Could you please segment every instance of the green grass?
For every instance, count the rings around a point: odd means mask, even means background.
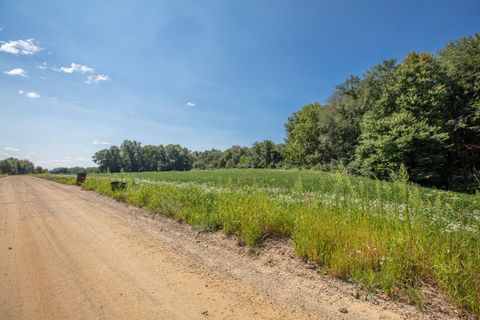
[[[34,176],[48,180],[64,184],[71,185],[75,185],[76,183],[76,177],[75,175],[63,174],[58,174],[43,173],[39,174],[35,174]]]
[[[469,195],[424,188],[408,184],[401,176],[394,182],[384,182],[349,176],[342,172],[332,174],[307,170],[232,170],[138,173],[100,174],[88,176],[83,188],[93,190],[148,210],[153,214],[161,214],[192,225],[200,230],[222,230],[227,234],[234,235],[243,243],[255,249],[267,235],[293,238],[296,253],[301,257],[314,263],[333,276],[357,282],[370,290],[381,290],[393,298],[401,295],[421,306],[423,300],[420,288],[426,284],[439,287],[457,305],[476,317],[480,315],[480,194]],[[127,182],[127,190],[113,192],[109,185],[114,179]]]

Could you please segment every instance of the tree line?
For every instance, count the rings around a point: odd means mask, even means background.
[[[238,168],[274,168],[283,166],[283,144],[276,144],[269,140],[254,143],[250,148],[236,145],[229,148],[223,151],[215,149],[204,151],[191,151],[179,145],[147,145],[143,146],[140,142],[130,140],[126,140],[119,146],[112,146],[109,148],[98,151],[93,156],[93,161],[98,165],[98,169],[102,172],[112,172],[169,171],[173,170],[184,171],[195,169]]]
[[[35,167],[33,163],[28,160],[21,160],[11,157],[0,161],[0,174],[6,174],[11,175],[24,174],[41,173],[46,170],[39,166]]]
[[[420,184],[464,191],[472,191],[480,187],[480,33],[473,36],[461,38],[448,44],[438,54],[410,52],[400,64],[393,60],[385,61],[371,68],[361,77],[353,76],[338,86],[326,105],[315,103],[309,104],[291,116],[285,126],[286,132],[285,159],[288,163],[298,166],[329,168],[340,163],[345,166],[353,173],[383,179],[387,179],[403,165],[407,168],[411,180]]]

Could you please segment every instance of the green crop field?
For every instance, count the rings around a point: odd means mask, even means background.
[[[392,183],[349,176],[343,172],[333,173],[305,170],[250,170],[233,169],[228,170],[102,174],[89,175],[83,187],[146,209],[153,214],[161,214],[192,225],[201,231],[218,230],[236,236],[238,240],[254,249],[268,236],[292,238],[298,256],[318,265],[318,269],[340,278],[354,281],[371,290],[381,290],[394,298],[400,296],[406,297],[421,307],[423,302],[422,288],[426,285],[440,288],[455,304],[474,315],[480,316],[480,194],[470,195],[423,188],[407,183],[408,178],[401,172]],[[73,176],[42,175],[43,178],[70,184],[75,181]],[[127,182],[126,190],[112,191],[109,183],[114,180]]]

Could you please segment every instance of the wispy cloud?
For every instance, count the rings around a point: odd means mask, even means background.
[[[39,93],[33,91],[29,92],[27,92],[23,90],[19,90],[18,92],[19,94],[29,98],[34,99],[40,98],[40,97]]]
[[[82,74],[93,73],[94,71],[94,69],[88,66],[75,63],[71,63],[71,65],[66,67],[54,68],[52,69],[59,72],[69,73],[67,74],[78,73]]]
[[[24,40],[13,40],[6,42],[2,41],[0,47],[0,51],[13,54],[20,55],[32,55],[44,49],[38,44],[40,43],[32,39],[26,39]]]
[[[24,69],[20,68],[15,68],[13,69],[8,71],[4,71],[4,73],[11,76],[15,76],[28,77],[27,73]]]
[[[44,70],[45,70],[49,67],[48,66],[46,62],[44,62],[42,63],[38,65],[37,64],[37,68]]]
[[[20,150],[20,149],[12,147],[7,147],[9,146],[5,147],[4,146],[4,150],[8,151],[12,151],[16,152]]]
[[[197,103],[191,102],[190,101],[186,103],[185,106],[189,107],[193,107],[197,105],[195,104]]]
[[[91,143],[94,145],[109,145],[112,143],[108,142],[102,141],[96,139]]]
[[[23,157],[26,159],[31,159],[35,154],[36,156],[36,152],[29,152]]]
[[[59,160],[61,159],[56,159],[52,160],[42,160],[36,161],[36,163],[49,164],[57,164],[55,165],[62,164],[68,164],[72,162],[71,160],[65,159]]]
[[[87,76],[87,81],[86,79],[85,83],[90,84],[95,83],[93,84],[98,84],[98,83],[110,80],[110,77],[107,75],[101,74],[97,74],[99,75],[91,75]]]

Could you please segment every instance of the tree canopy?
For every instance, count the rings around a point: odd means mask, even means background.
[[[0,161],[0,174],[16,175],[21,174],[25,174],[40,173],[45,170],[40,166],[35,167],[33,163],[28,160],[22,160],[11,157]]]
[[[450,42],[438,55],[410,52],[400,64],[391,59],[373,67],[362,77],[353,76],[338,86],[326,106],[315,103],[307,105],[292,115],[286,123],[285,157],[287,162],[293,165],[309,167],[329,167],[342,163],[355,173],[385,179],[396,173],[402,165],[407,169],[411,180],[421,184],[467,191],[471,191],[480,187],[480,34]]]
[[[125,140],[120,147],[112,146],[107,149],[103,149],[97,152],[93,156],[93,160],[98,166],[100,172],[117,172],[122,171],[126,172],[149,171],[185,171],[193,168],[198,169],[233,168],[274,168],[283,166],[283,144],[276,144],[269,140],[254,143],[250,148],[235,145],[223,151],[215,149],[203,151],[191,151],[179,145],[148,145],[142,146],[141,142]]]

